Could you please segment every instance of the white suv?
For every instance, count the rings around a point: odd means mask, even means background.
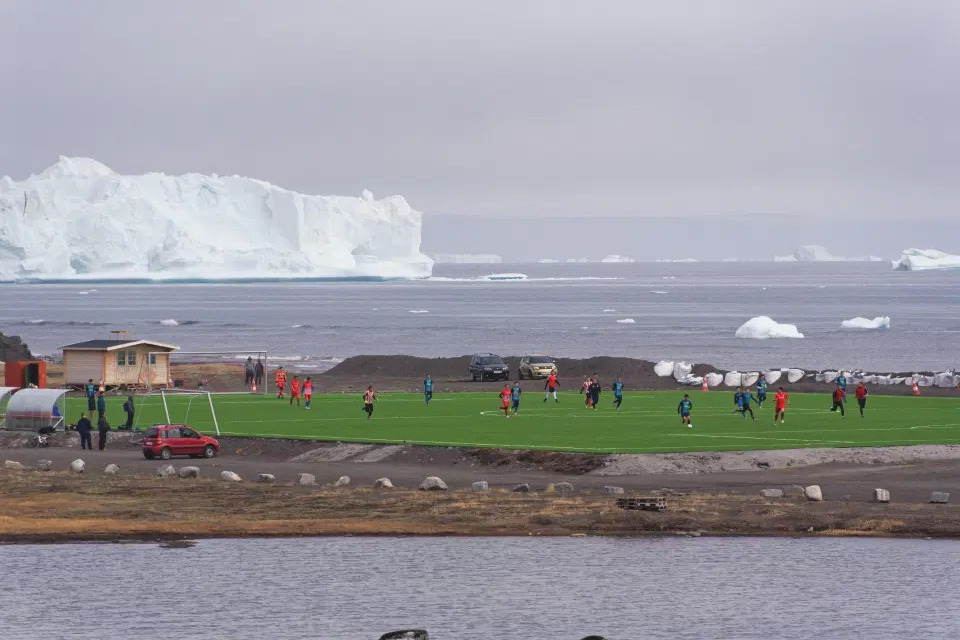
[[[554,358],[541,354],[527,354],[521,358],[518,370],[518,376],[520,379],[527,378],[545,378],[549,376],[551,372],[555,372],[557,369],[556,363]]]

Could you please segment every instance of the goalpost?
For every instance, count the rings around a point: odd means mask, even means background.
[[[138,413],[143,411],[145,402],[150,398],[160,397],[166,424],[177,424],[182,423],[192,427],[189,421],[190,412],[195,401],[200,399],[201,406],[205,405],[209,408],[214,429],[217,435],[220,436],[219,424],[213,401],[212,393],[208,391],[179,389],[160,389],[159,391],[146,394],[142,396]],[[183,419],[175,419],[171,416],[170,405],[167,398],[190,397],[186,405]],[[206,402],[202,400],[205,396]]]
[[[151,351],[145,359],[145,387],[148,394],[160,388],[166,389],[177,388],[185,389],[245,392],[254,392],[266,395],[270,386],[268,359],[268,351],[263,349],[252,349],[248,350],[218,351]],[[248,357],[254,367],[254,380],[249,380],[245,369]],[[185,372],[176,370],[188,366],[196,367],[197,371],[191,371],[189,375],[195,376],[188,381]],[[217,371],[217,366],[226,367],[225,371]],[[205,377],[205,373],[214,379],[210,381]]]

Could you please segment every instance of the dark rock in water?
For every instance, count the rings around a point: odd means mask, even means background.
[[[10,362],[28,360],[33,360],[34,358],[26,344],[24,344],[19,336],[6,336],[0,333],[0,361],[5,362]]]
[[[192,540],[173,540],[161,542],[158,546],[162,548],[179,549],[186,548],[190,548],[196,545],[198,541]]]
[[[428,632],[425,630],[400,630],[398,631],[389,632],[381,636],[380,640],[429,640]]]
[[[606,640],[606,638],[602,636],[596,635],[591,635],[581,639],[584,640]]]

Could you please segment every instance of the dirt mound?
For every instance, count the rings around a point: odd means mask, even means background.
[[[470,458],[483,465],[493,467],[516,467],[568,474],[585,474],[600,468],[604,466],[607,456],[602,455],[578,453],[565,453],[529,450],[469,449],[464,452],[466,457]]]
[[[438,379],[462,379],[467,377],[470,355],[450,358],[425,358],[402,355],[371,355],[350,357],[321,375],[330,378],[359,377],[421,378],[428,374]]]

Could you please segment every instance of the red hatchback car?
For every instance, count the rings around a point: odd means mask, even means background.
[[[212,458],[218,454],[220,447],[216,439],[201,434],[186,425],[156,425],[147,429],[143,442],[143,454],[146,459],[158,458],[167,460],[176,455],[187,455],[191,457],[201,457]]]

